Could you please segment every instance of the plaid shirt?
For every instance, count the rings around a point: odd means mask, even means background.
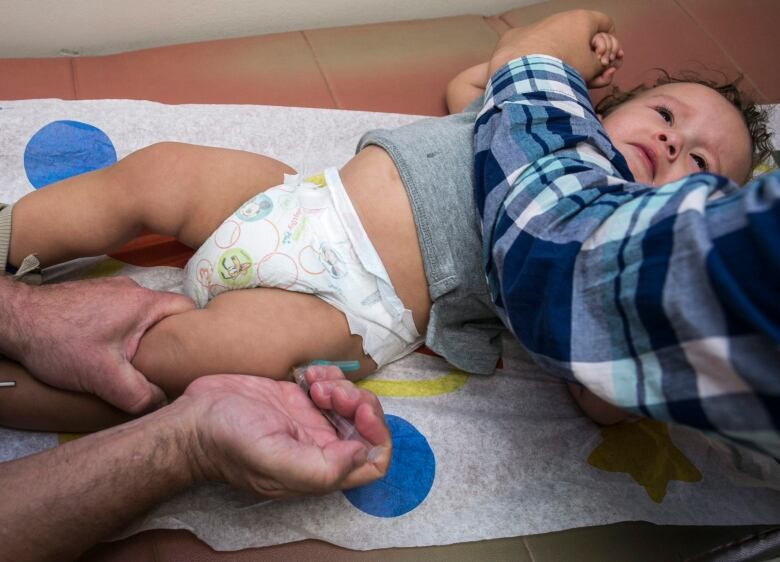
[[[536,55],[511,61],[492,76],[475,127],[476,198],[484,241],[484,263],[491,295],[504,322],[538,362],[569,380],[576,380],[607,401],[640,415],[694,426],[780,457],[780,172],[765,175],[740,189],[726,178],[700,173],[656,189],[635,183],[624,157],[613,147],[592,108],[584,81],[572,68],[551,57]]]

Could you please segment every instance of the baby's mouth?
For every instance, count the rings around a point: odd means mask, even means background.
[[[654,153],[648,148],[640,144],[631,144],[636,150],[648,171],[651,180],[654,180],[656,173],[656,157]]]

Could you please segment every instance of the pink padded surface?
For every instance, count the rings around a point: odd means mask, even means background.
[[[444,92],[449,80],[462,69],[486,60],[492,51],[499,35],[482,18],[475,15],[449,18],[305,31],[314,55],[330,87],[338,108],[434,115],[446,115]]]
[[[147,99],[169,103],[248,103],[388,111],[437,115],[444,113],[443,93],[447,80],[459,71],[488,57],[499,33],[511,26],[522,26],[556,11],[580,7],[605,10],[613,16],[628,56],[616,82],[625,88],[651,77],[647,70],[660,65],[668,70],[711,68],[733,76],[742,71],[746,77],[745,85],[756,87],[759,101],[780,102],[780,73],[773,72],[773,55],[780,51],[780,36],[773,30],[780,14],[780,3],[775,0],[568,0],[553,0],[512,10],[498,17],[469,16],[336,28],[171,46],[100,57],[33,59],[0,59],[0,99],[46,98],[79,99],[120,98]]]
[[[73,58],[78,99],[124,98],[129,99],[146,99],[169,103],[239,103],[333,108],[333,100],[302,33],[295,32],[237,39],[232,39],[156,48],[121,54],[97,57]]]
[[[609,13],[616,25],[616,33],[622,44],[626,54],[623,68],[616,75],[616,84],[623,88],[629,88],[654,77],[653,73],[648,71],[657,66],[673,72],[683,69],[702,70],[702,63],[708,67],[724,71],[728,76],[735,76],[738,70],[729,58],[725,56],[714,40],[673,0],[655,0],[651,2],[639,0],[625,0],[618,2],[607,0],[553,0],[548,2],[514,10],[504,14],[503,19],[514,28],[540,19],[552,12],[580,8],[596,9]]]
[[[760,93],[760,98],[767,102],[776,103],[780,102],[780,72],[778,68],[777,56],[780,51],[780,34],[777,29],[780,18],[780,3],[776,0],[756,0],[736,2],[732,0],[679,0],[681,5],[701,26],[708,35],[717,39],[721,48],[729,59],[744,72],[746,78],[745,85],[750,85]]]
[[[72,78],[71,59],[61,58],[57,59],[0,59],[0,99],[10,100],[15,99],[55,98],[70,100],[77,99]]]

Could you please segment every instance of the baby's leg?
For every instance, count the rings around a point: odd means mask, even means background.
[[[376,364],[362,351],[362,338],[350,334],[345,315],[316,296],[270,288],[256,288],[222,293],[211,301],[206,308],[168,317],[155,326],[142,338],[133,364],[172,398],[181,394],[188,384],[199,376],[218,373],[234,373],[251,374],[280,379],[288,378],[291,367],[319,359],[338,361],[360,361],[360,371],[348,374],[352,379],[362,377],[376,370]]]
[[[143,229],[177,238],[186,245],[197,248],[219,224],[243,202],[259,191],[282,182],[284,173],[292,173],[291,169],[276,160],[248,152],[175,143],[160,143],[135,152],[110,167],[62,181],[25,196],[14,207],[9,263],[16,267],[27,254],[37,253],[43,267],[74,258],[111,252],[135,236]]]
[[[359,361],[362,369],[349,375],[357,379],[375,370],[376,364],[362,352],[362,338],[350,334],[346,320],[342,313],[315,296],[276,289],[258,288],[224,293],[212,300],[206,308],[168,317],[155,326],[143,337],[132,363],[151,380],[163,388],[171,400],[180,395],[191,381],[206,374],[229,373],[252,374],[280,379],[287,378],[291,367],[318,359]],[[0,360],[0,380],[15,380],[17,387],[0,389],[0,426],[34,430],[80,432],[94,431],[125,421],[130,418],[93,395],[59,390],[39,382],[15,362]]]

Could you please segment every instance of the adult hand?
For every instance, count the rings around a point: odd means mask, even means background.
[[[144,289],[125,276],[31,287],[6,279],[2,280],[4,292],[11,287],[12,297],[3,303],[10,333],[2,343],[2,353],[24,365],[31,374],[43,382],[62,389],[93,393],[122,410],[136,414],[165,403],[165,396],[160,388],[152,384],[130,363],[146,330],[165,317],[192,309],[194,305],[188,297]]]
[[[591,47],[592,40],[599,33],[614,34],[614,25],[610,17],[603,13],[589,10],[574,10],[555,14],[527,27],[511,29],[502,35],[491,58],[489,71],[491,76],[499,67],[513,59],[532,54],[545,54],[561,59],[576,69],[587,83],[604,72],[607,66]]]
[[[293,497],[305,494],[323,494],[334,490],[362,485],[385,475],[392,453],[390,437],[378,399],[370,392],[358,389],[334,366],[317,366],[308,368],[307,377],[311,385],[311,399],[297,384],[243,375],[216,375],[199,378],[192,383],[174,406],[182,401],[190,402],[188,410],[196,427],[195,442],[190,444],[195,472],[199,478],[226,482],[269,498]],[[340,439],[314,404],[351,419],[360,433],[370,442],[383,449],[378,458],[368,463],[366,447],[360,442]]]

